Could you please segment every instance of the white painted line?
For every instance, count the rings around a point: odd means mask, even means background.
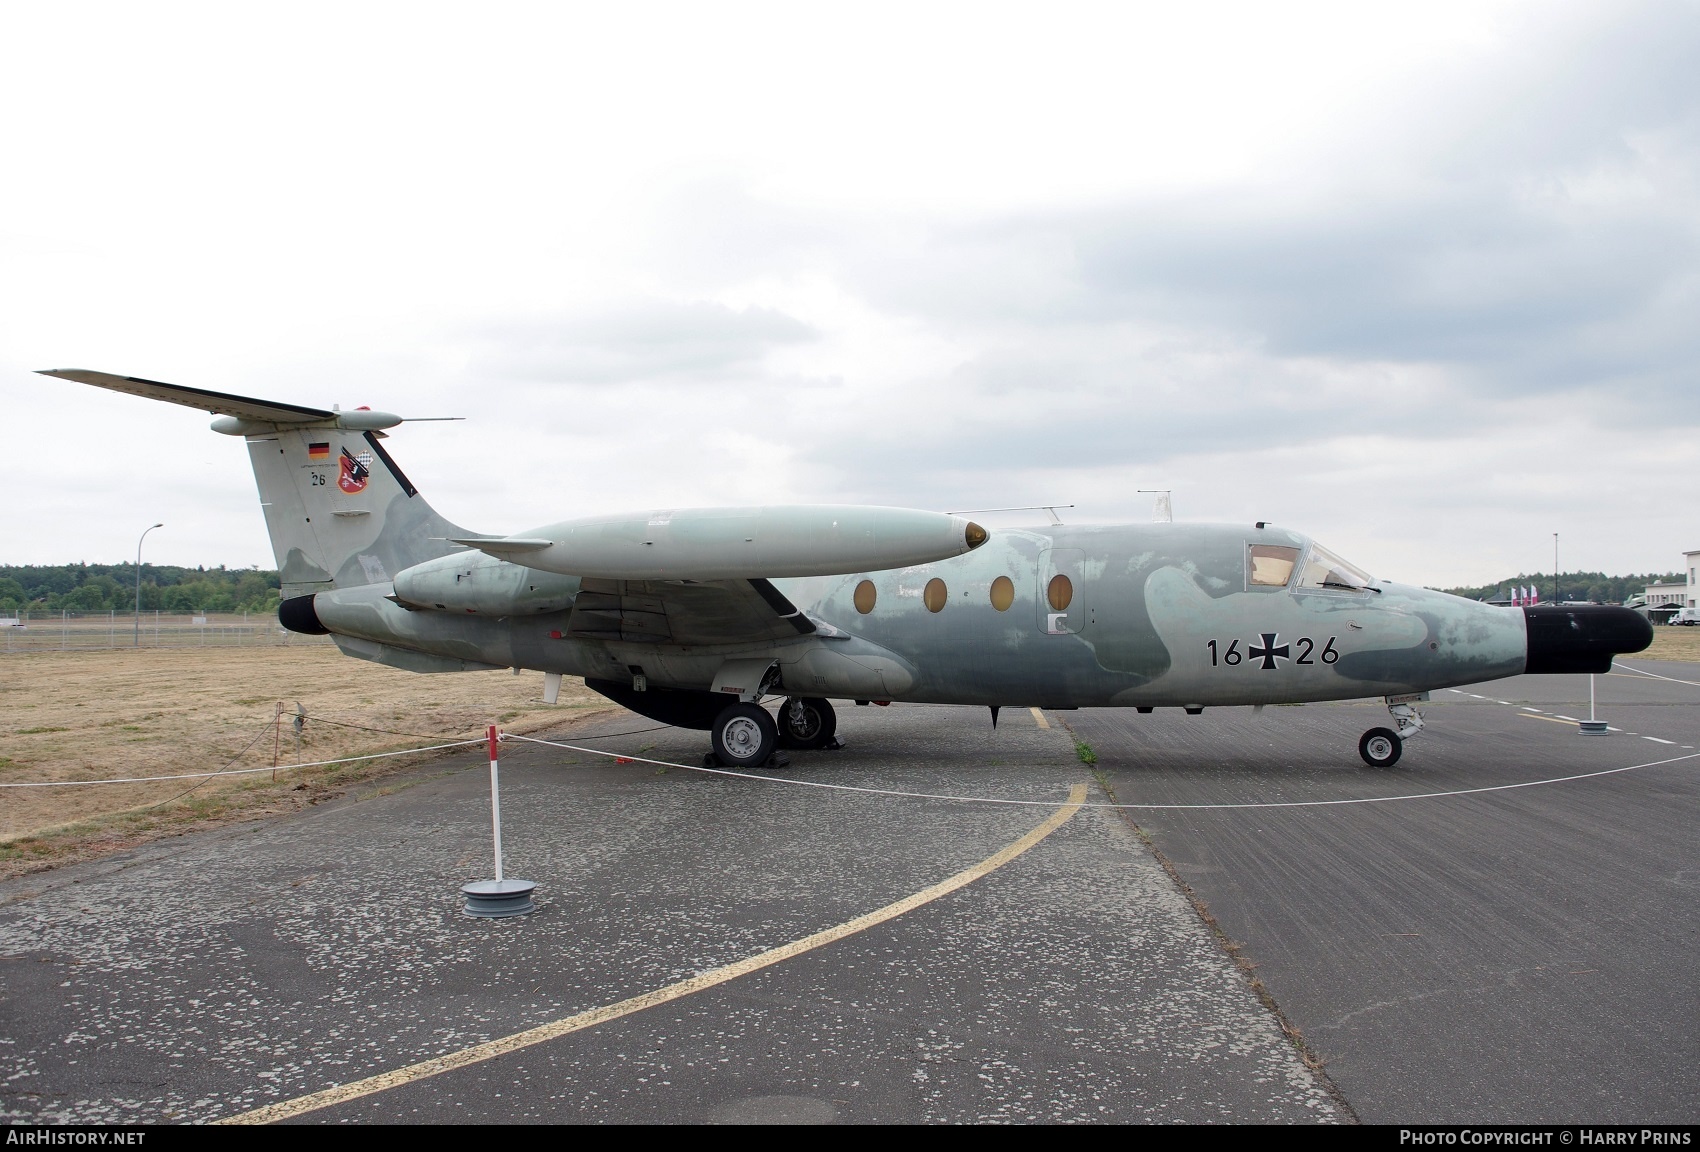
[[[812,935],[638,996],[398,1069],[224,1118],[220,1124],[261,1124],[283,1120],[463,1068],[589,1028],[711,988],[864,931],[956,891],[993,872],[1041,842],[1083,808],[1088,786],[1079,782],[1072,787],[1067,801],[1034,829],[990,857],[926,889],[874,911]]]
[[[1501,705],[1512,706],[1511,702],[1502,700],[1495,701]]]
[[[1623,665],[1614,663],[1613,667],[1647,677],[1686,685],[1700,687],[1700,682],[1690,681],[1662,675]]]
[[[1674,741],[1648,736],[1643,736],[1640,738],[1668,745],[1675,745]]]
[[[1559,719],[1567,721],[1579,723],[1581,721],[1577,718],[1561,714],[1553,714]]]
[[[1535,713],[1542,713],[1541,709],[1536,708],[1529,706],[1522,706],[1524,711]]]

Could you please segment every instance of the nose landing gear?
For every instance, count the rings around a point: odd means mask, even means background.
[[[1424,725],[1423,718],[1414,705],[1427,698],[1427,692],[1386,697],[1387,708],[1395,724],[1395,729],[1379,727],[1366,731],[1359,740],[1359,754],[1366,764],[1374,768],[1390,768],[1400,759],[1405,741],[1419,734]]]

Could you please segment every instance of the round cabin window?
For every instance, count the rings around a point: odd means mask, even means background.
[[[1050,606],[1054,611],[1061,612],[1068,608],[1072,600],[1073,592],[1072,583],[1066,575],[1058,574],[1052,578],[1047,587],[1047,599]]]
[[[993,581],[990,590],[990,600],[993,607],[1000,612],[1006,611],[1012,606],[1014,597],[1014,584],[1008,576],[1000,576]]]
[[[877,596],[875,585],[869,580],[863,580],[856,586],[853,597],[854,606],[858,612],[865,615],[871,613],[875,605]]]
[[[948,598],[947,587],[941,579],[935,578],[926,583],[923,593],[923,602],[928,611],[935,613],[940,612],[945,606]]]

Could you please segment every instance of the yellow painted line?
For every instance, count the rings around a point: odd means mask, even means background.
[[[1030,710],[1035,719],[1037,726],[1043,729],[1050,729],[1050,724],[1039,707],[1031,707]]]
[[[716,986],[853,935],[943,897],[991,873],[1031,849],[1068,821],[1086,801],[1086,784],[1074,784],[1067,802],[1024,836],[988,858],[928,888],[865,915],[792,942],[656,990],[462,1050],[357,1081],[244,1112],[216,1122],[224,1124],[260,1124],[283,1120],[456,1070],[630,1015]]]
[[[1568,721],[1552,717],[1532,714],[1525,712],[1519,712],[1518,715],[1524,718],[1534,719],[1563,724],[1570,727],[1575,727],[1576,721]]]

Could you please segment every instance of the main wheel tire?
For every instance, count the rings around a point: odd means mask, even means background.
[[[1363,734],[1359,742],[1359,754],[1366,764],[1375,768],[1389,768],[1398,762],[1402,753],[1402,739],[1395,731],[1385,728],[1373,728]]]
[[[790,698],[779,706],[777,720],[780,748],[811,750],[822,748],[831,742],[836,732],[836,713],[829,701],[822,698]]]
[[[774,719],[766,710],[756,705],[740,702],[728,706],[718,714],[710,731],[714,753],[726,767],[749,768],[760,767],[768,761],[777,746],[778,732]]]

